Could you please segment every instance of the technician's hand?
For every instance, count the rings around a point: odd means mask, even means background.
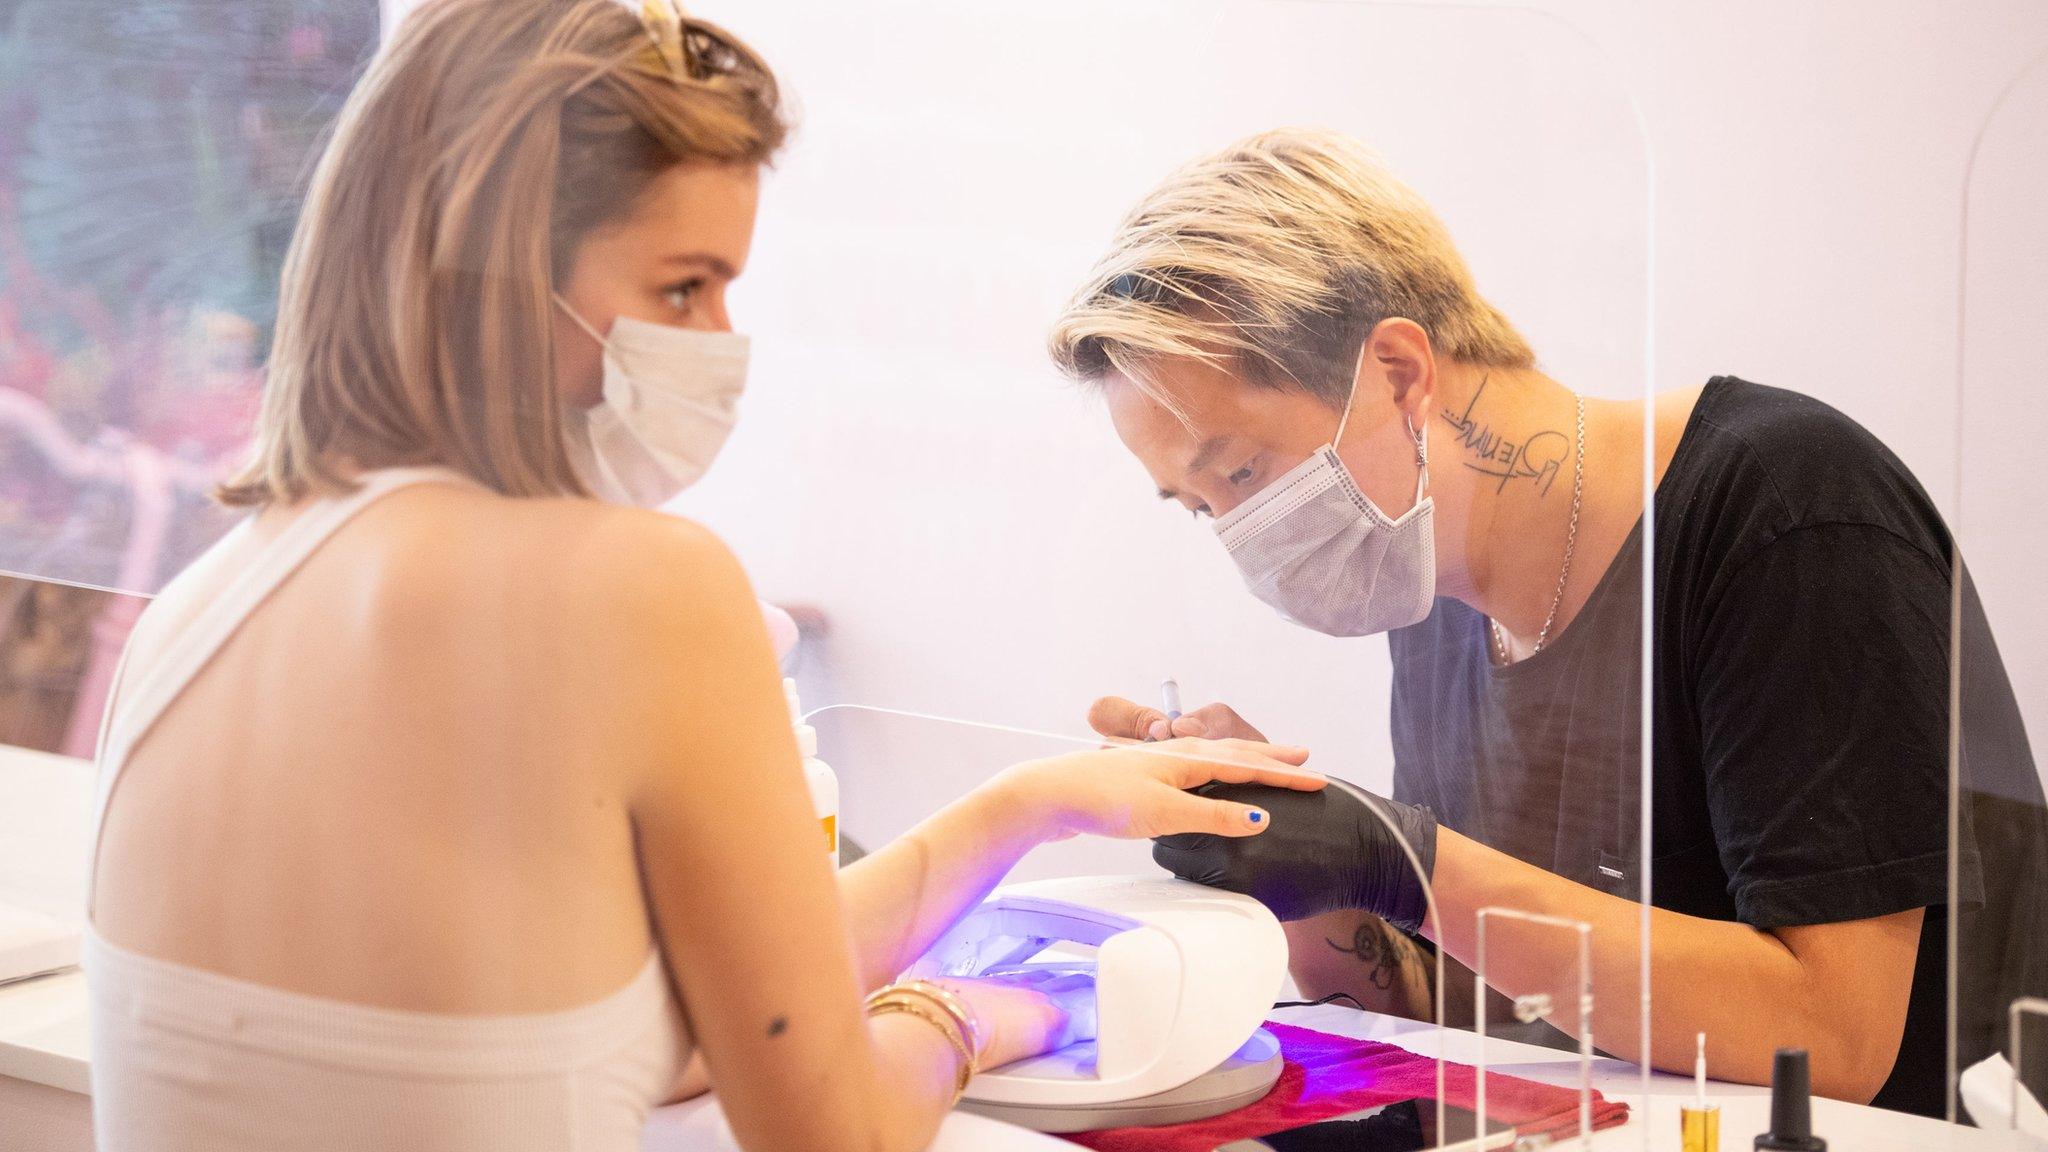
[[[1340,909],[1366,909],[1411,934],[1419,929],[1427,914],[1425,882],[1433,870],[1437,824],[1430,810],[1376,797],[1341,782],[1319,791],[1296,791],[1230,782],[1205,785],[1196,791],[1213,800],[1260,806],[1269,813],[1270,828],[1250,840],[1199,833],[1159,837],[1152,851],[1155,861],[1181,878],[1255,897],[1283,920],[1296,920]],[[1401,846],[1404,839],[1421,863],[1420,875]]]
[[[1264,809],[1255,803],[1205,796],[1189,790],[1217,782],[1255,786],[1259,796],[1313,792],[1324,787],[1325,777],[1301,767],[1309,751],[1238,740],[1181,740],[1089,750],[1018,764],[991,781],[1018,819],[1034,820],[1040,839],[1052,840],[1083,833],[1122,838],[1147,838],[1194,832],[1225,838],[1254,836],[1264,832],[1269,822]]]
[[[1102,697],[1091,706],[1088,716],[1089,725],[1101,735],[1115,739],[1163,741],[1175,737],[1199,737],[1243,740],[1266,743],[1266,737],[1225,704],[1213,703],[1191,710],[1170,721],[1163,712],[1120,697]]]

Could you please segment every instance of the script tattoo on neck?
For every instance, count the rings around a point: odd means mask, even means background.
[[[1572,441],[1563,431],[1540,430],[1519,441],[1510,439],[1476,413],[1489,381],[1484,376],[1461,412],[1442,411],[1439,416],[1455,430],[1458,445],[1473,458],[1465,461],[1465,466],[1498,481],[1497,491],[1504,491],[1512,481],[1531,480],[1539,497],[1548,495],[1568,456]]]

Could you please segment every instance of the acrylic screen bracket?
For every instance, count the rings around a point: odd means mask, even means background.
[[[1475,914],[1477,949],[1473,1011],[1478,1045],[1476,1096],[1480,1113],[1487,1112],[1490,1064],[1488,1038],[1506,1031],[1523,1038],[1541,1030],[1561,1033],[1575,1043],[1578,1059],[1572,1084],[1578,1095],[1577,1118],[1568,1131],[1548,1134],[1557,1143],[1575,1134],[1582,1147],[1590,1147],[1594,1124],[1592,1085],[1594,994],[1592,978],[1592,924],[1500,907],[1486,907]],[[1506,964],[1499,963],[1502,952],[1510,954]]]

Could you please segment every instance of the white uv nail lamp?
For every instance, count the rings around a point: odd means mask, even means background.
[[[1285,979],[1288,946],[1277,918],[1254,899],[1174,879],[1137,875],[1048,880],[1002,887],[937,941],[905,975],[966,977],[1036,968],[1094,971],[1098,1038],[980,1073],[968,1085],[960,1108],[1048,1132],[1178,1123],[1220,1114],[1263,1098],[1279,1075],[1282,1062],[1277,1039],[1260,1027]]]

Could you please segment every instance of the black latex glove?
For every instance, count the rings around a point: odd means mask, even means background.
[[[1178,877],[1256,898],[1286,922],[1341,909],[1368,910],[1404,932],[1416,933],[1426,917],[1425,881],[1433,870],[1437,825],[1431,810],[1382,799],[1333,778],[1323,791],[1303,792],[1250,784],[1210,783],[1194,790],[1197,794],[1256,805],[1269,813],[1269,828],[1256,836],[1233,838],[1197,832],[1156,838],[1152,858]],[[1424,870],[1418,875],[1389,825],[1400,830]],[[1383,822],[1367,805],[1377,806],[1388,818]]]

